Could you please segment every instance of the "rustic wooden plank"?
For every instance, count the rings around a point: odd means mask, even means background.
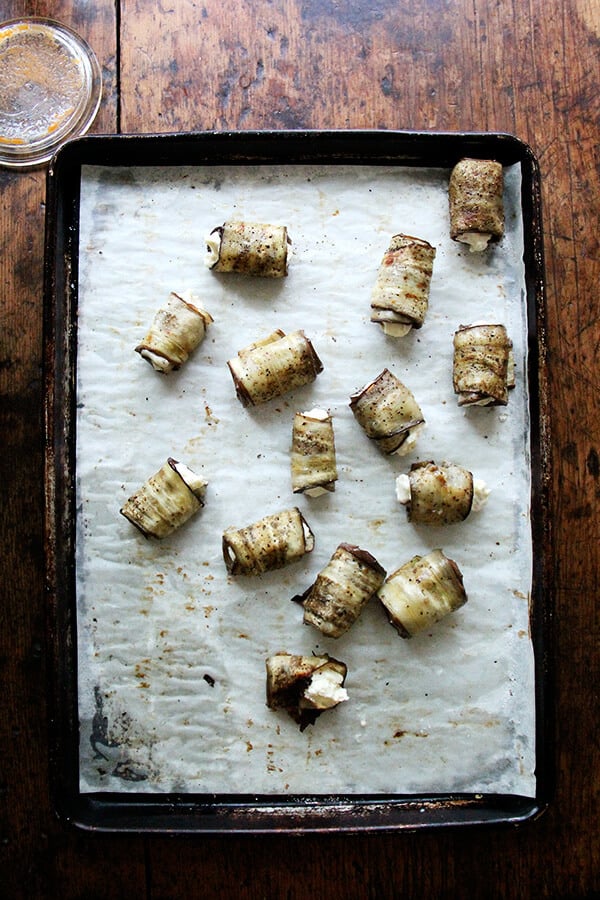
[[[488,40],[485,10],[478,14],[471,4],[399,3],[336,3],[313,0],[250,4],[237,0],[228,5],[227,16],[218,2],[174,4],[151,8],[140,0],[123,0],[122,23],[123,130],[154,131],[268,128],[343,127],[441,129],[464,127],[469,120],[483,130],[492,110],[502,131],[506,128],[501,119],[512,120],[510,92],[501,86],[489,92],[481,79],[497,41]],[[491,9],[491,19],[501,18],[504,12]],[[488,26],[493,38],[498,21],[491,21]],[[515,70],[513,60],[504,80]],[[503,60],[492,60],[500,69]],[[505,47],[506,56],[515,48]]]
[[[593,225],[599,193],[597,63],[599,24],[596,0],[507,0],[502,4],[487,0],[381,0],[269,0],[218,2],[124,0],[117,8],[107,0],[48,3],[3,2],[2,16],[52,14],[86,36],[102,61],[106,92],[94,130],[139,132],[208,129],[357,127],[512,131],[531,144],[539,157],[543,178],[553,459],[552,508],[556,547],[557,788],[555,802],[541,820],[524,828],[359,837],[324,836],[165,840],[119,839],[72,833],[53,821],[47,794],[44,635],[42,574],[41,299],[45,173],[0,173],[0,428],[5,438],[1,464],[4,584],[0,614],[1,664],[7,714],[0,718],[0,738],[4,752],[1,825],[2,884],[11,897],[282,897],[525,897],[588,896],[600,889],[599,807],[600,767],[595,691],[599,676],[597,594],[600,456],[597,357],[600,334],[595,300],[599,278],[598,230]]]
[[[85,896],[120,897],[126,884],[132,896],[145,895],[144,845],[140,840],[118,843],[127,854],[119,857],[113,840],[102,845],[55,822],[48,791],[48,752],[46,699],[45,610],[43,579],[43,503],[42,348],[43,270],[46,167],[26,172],[0,170],[0,283],[3,287],[0,308],[0,430],[3,450],[0,456],[0,481],[3,534],[2,565],[2,599],[0,603],[0,663],[3,691],[3,713],[0,717],[0,744],[3,748],[0,825],[0,894],[12,898]],[[1,12],[2,19],[26,15],[50,16],[71,26],[89,41],[98,56],[104,75],[104,99],[93,129],[113,131],[116,125],[116,25],[114,4],[107,2],[81,2],[28,3],[4,1]],[[106,855],[114,859],[112,879],[106,876]]]
[[[557,793],[554,813],[561,822],[555,840],[565,840],[574,861],[569,871],[556,876],[557,892],[583,897],[599,879],[598,808],[600,785],[598,725],[589,713],[600,676],[600,628],[593,598],[597,591],[599,520],[596,512],[599,492],[597,459],[600,448],[597,353],[600,331],[593,290],[600,277],[598,230],[589,226],[591,216],[597,217],[600,176],[597,130],[600,110],[597,51],[600,21],[593,3],[578,2],[549,18],[540,15],[538,42],[552,60],[545,108],[540,110],[539,155],[545,182],[547,275],[551,355],[551,381],[555,458],[555,525],[558,542],[554,568],[557,588],[556,694],[557,718]],[[564,35],[563,43],[551,40],[558,31]]]

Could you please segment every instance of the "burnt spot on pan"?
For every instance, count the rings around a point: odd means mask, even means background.
[[[92,732],[90,736],[90,741],[94,754],[94,759],[100,759],[109,760],[106,750],[117,748],[119,745],[108,737],[108,720],[104,713],[103,706],[103,699],[100,687],[94,686],[94,708],[95,710],[92,722]]]
[[[94,693],[95,711],[92,722],[92,729],[90,740],[98,773],[102,777],[110,775],[120,778],[125,781],[139,782],[148,780],[149,774],[145,769],[129,757],[126,744],[116,741],[110,737],[108,717],[104,714],[104,704],[102,692],[99,686],[94,686]],[[127,735],[131,722],[129,715],[124,711],[119,726],[123,733]]]

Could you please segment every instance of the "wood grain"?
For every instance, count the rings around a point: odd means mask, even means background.
[[[24,172],[0,170],[0,433],[2,437],[0,472],[2,539],[2,583],[0,609],[0,662],[3,691],[0,737],[2,761],[0,819],[0,896],[8,898],[75,896],[120,897],[125,886],[130,885],[132,897],[145,879],[144,847],[141,841],[94,843],[57,826],[50,803],[49,790],[46,691],[43,532],[43,436],[42,333],[45,190],[45,168]],[[116,119],[116,26],[113,4],[107,3],[2,3],[1,18],[29,15],[51,16],[76,29],[93,46],[103,68],[104,100],[93,128],[114,131]],[[106,856],[113,859],[114,885],[106,876]],[[137,849],[118,859],[129,843]]]
[[[554,802],[541,819],[521,829],[455,830],[402,835],[155,839],[119,838],[75,833],[54,821],[47,792],[42,521],[41,341],[44,172],[0,172],[0,425],[5,443],[1,463],[4,580],[0,613],[5,704],[0,724],[3,751],[1,873],[8,897],[296,898],[469,897],[587,897],[600,890],[600,745],[597,722],[599,670],[598,610],[600,458],[598,282],[599,113],[598,58],[600,19],[596,0],[392,0],[230,0],[183,0],[60,3],[3,2],[1,16],[50,13],[86,36],[103,62],[105,96],[94,130],[155,131],[350,127],[510,131],[531,144],[539,159],[543,179],[551,420],[556,682],[556,788]]]

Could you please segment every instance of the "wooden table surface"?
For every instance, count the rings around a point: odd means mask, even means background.
[[[42,290],[45,189],[45,171],[0,171],[0,371],[2,562],[1,638],[2,650],[0,895],[10,898],[143,898],[236,897],[244,898],[463,897],[587,897],[600,890],[599,806],[600,744],[598,728],[600,517],[600,420],[597,357],[599,343],[598,148],[600,7],[597,0],[251,0],[116,0],[29,2],[1,0],[0,18],[47,14],[77,29],[94,47],[103,69],[104,97],[92,131],[133,133],[233,129],[361,128],[511,132],[531,145],[540,162],[543,184],[552,475],[550,503],[553,523],[554,633],[556,715],[552,751],[557,786],[550,807],[539,820],[518,828],[446,829],[428,833],[312,836],[149,838],[84,834],[56,822],[49,800],[43,571]]]

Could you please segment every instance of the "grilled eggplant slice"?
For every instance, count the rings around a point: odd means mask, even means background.
[[[186,293],[178,294],[172,291],[164,306],[157,311],[145,337],[135,349],[158,373],[166,373],[179,369],[204,339],[208,327],[214,320],[210,314],[196,305],[194,296]]]
[[[413,464],[408,473],[399,475],[396,480],[396,494],[399,502],[406,506],[407,519],[415,524],[434,526],[450,525],[464,521],[472,511],[479,511],[486,502],[489,492],[484,482],[479,479],[474,479],[470,471],[453,463],[443,462],[439,465],[432,461],[421,461]]]
[[[350,407],[356,419],[369,438],[373,440],[383,453],[389,455],[397,453],[402,455],[411,451],[425,422],[422,412],[411,391],[392,373],[386,368],[369,384],[359,390],[351,396]]]
[[[287,334],[278,329],[267,337],[250,345],[241,351],[227,363],[232,375],[238,399],[245,406],[257,405],[312,382],[324,368],[311,343],[301,329]]]
[[[266,684],[267,706],[273,710],[283,709],[299,724],[301,732],[325,711],[332,708],[349,699],[344,685],[348,667],[343,662],[328,656],[305,656],[280,652],[266,659]]]
[[[333,492],[338,478],[334,432],[332,418],[326,410],[316,408],[309,411],[296,413],[293,420],[291,454],[290,458],[292,489],[294,493],[304,493],[313,497],[328,492]]]
[[[240,528],[231,527],[225,530],[222,539],[223,556],[227,570],[232,575],[261,575],[268,571],[281,568],[300,559],[304,554],[314,549],[314,535],[298,508],[294,507],[264,518],[248,526]]]
[[[486,160],[466,158],[459,161],[451,172],[449,188],[450,234],[452,239],[469,245],[471,252],[481,252],[488,248],[489,243],[498,241],[504,234],[503,177],[502,165],[494,160]]]
[[[355,622],[368,602],[382,585],[386,574],[385,570],[369,552],[355,545],[341,543],[337,547],[330,560],[317,577],[314,583],[300,598],[304,608],[304,623],[315,627],[328,637],[337,638],[346,632]]]
[[[286,226],[238,221],[229,221],[214,229],[207,238],[207,251],[206,264],[215,272],[241,274],[274,278],[286,277],[288,273],[288,251],[291,243]]]
[[[380,325],[385,333],[394,337],[405,336],[412,328],[419,329],[423,324],[428,307],[430,283],[436,251],[434,247],[423,239],[402,234],[397,234],[392,237],[388,248],[384,255],[371,296],[371,321]]]
[[[496,324],[462,326],[455,332],[454,339],[453,384],[459,406],[469,406],[508,405],[508,392],[514,385],[514,359],[512,353],[512,344],[503,325]]]
[[[408,638],[430,627],[447,615],[466,603],[467,597],[463,583],[463,577],[456,563],[444,555],[443,550],[437,549],[423,556],[416,555],[388,577],[378,592],[378,596],[387,611],[390,621],[402,638]]]
[[[119,512],[147,537],[164,538],[181,526],[204,506],[204,502],[207,483],[184,464],[172,458],[168,458],[167,462],[143,484],[141,488],[126,501]]]

